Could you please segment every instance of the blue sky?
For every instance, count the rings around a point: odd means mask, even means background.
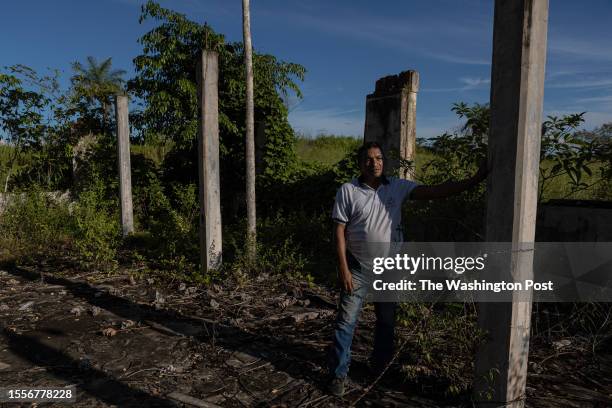
[[[306,79],[302,85],[304,99],[291,107],[290,120],[295,129],[311,137],[321,133],[363,136],[365,96],[373,91],[376,78],[410,69],[419,70],[421,85],[417,105],[417,136],[430,137],[456,128],[460,124],[450,109],[453,102],[487,102],[489,97],[493,10],[493,0],[380,1],[362,0],[331,1],[251,0],[253,46],[260,52],[271,53],[280,59],[303,64],[307,70]],[[67,1],[21,0],[3,3],[0,18],[0,66],[22,63],[43,72],[46,67],[64,70],[66,78],[70,76],[70,63],[91,55],[100,59],[112,57],[114,66],[133,73],[132,58],[140,54],[141,48],[136,40],[153,26],[138,24],[141,0]],[[585,128],[590,129],[612,120],[612,31],[608,28],[612,17],[612,0],[593,0],[582,2],[567,0],[550,0],[549,24],[544,113],[548,116],[587,111]],[[225,34],[230,41],[241,41],[241,0],[176,0],[159,2],[164,6],[186,14],[192,20],[209,23],[216,31]]]

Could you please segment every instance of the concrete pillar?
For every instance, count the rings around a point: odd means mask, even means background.
[[[513,251],[532,247],[535,235],[538,177],[541,131],[547,32],[548,0],[519,0],[513,1],[495,0],[491,92],[491,118],[488,150],[490,173],[487,186],[487,218],[486,240],[490,242],[512,242],[513,252],[506,259],[511,278],[521,281],[533,277],[533,251]],[[484,303],[479,305],[479,327],[487,333],[485,341],[477,353],[474,390],[479,406],[524,407],[530,329],[531,301],[514,301],[510,303]]]
[[[117,135],[119,180],[120,188],[121,218],[123,237],[134,232],[133,217],[132,192],[131,181],[130,144],[128,114],[128,97],[125,95],[117,95],[115,99]]]
[[[376,81],[375,92],[366,97],[366,113],[364,137],[365,142],[375,141],[381,144],[387,156],[385,167],[385,175],[397,175],[402,161],[414,161],[416,148],[416,100],[419,84],[419,76],[417,71],[405,71],[397,75],[387,76]],[[403,167],[399,173],[400,178],[413,179],[414,174]]]
[[[211,51],[203,50],[198,65],[197,72],[199,112],[198,155],[199,187],[200,217],[200,234],[201,272],[204,273],[220,267],[222,259],[222,230],[220,204],[219,140],[218,101],[218,53]]]

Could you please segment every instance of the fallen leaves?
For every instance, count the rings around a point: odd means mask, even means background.
[[[553,347],[555,350],[559,350],[566,347],[570,346],[572,344],[571,340],[567,339],[560,339],[562,340],[552,342]]]
[[[29,310],[33,306],[35,302],[33,301],[28,301],[21,305],[18,309],[20,311],[25,311]]]
[[[98,306],[93,306],[90,311],[93,317],[94,315],[94,317],[101,313],[101,308],[97,307]]]
[[[132,327],[135,326],[136,323],[134,321],[130,320],[124,320],[126,321],[122,321],[121,326],[121,330],[124,330]]]
[[[71,309],[70,313],[76,315],[74,316],[79,317],[85,310],[85,308],[81,306],[76,306]]]
[[[111,337],[115,336],[118,332],[117,330],[111,327],[107,328],[102,330],[102,335],[106,337]]]

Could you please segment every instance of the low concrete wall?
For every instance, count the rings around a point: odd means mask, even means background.
[[[536,241],[545,242],[603,242],[612,241],[612,202],[569,200],[553,200],[538,207],[538,217],[536,227]]]
[[[573,200],[552,200],[544,204],[538,205],[535,240],[539,242],[612,242],[612,202]],[[456,220],[453,214],[449,213],[445,220],[436,219],[433,226],[428,224],[429,220],[422,220],[408,214],[405,220],[405,228],[404,235],[407,240],[419,242],[438,241],[450,241],[475,240],[476,236],[474,232],[468,231],[469,225],[464,225],[466,220]]]

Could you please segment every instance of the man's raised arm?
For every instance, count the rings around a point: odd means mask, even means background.
[[[410,194],[410,199],[415,200],[427,200],[445,198],[462,192],[475,186],[485,179],[486,179],[488,172],[487,167],[487,163],[483,162],[475,175],[468,179],[457,181],[447,181],[441,184],[435,185],[419,185],[412,190]]]

